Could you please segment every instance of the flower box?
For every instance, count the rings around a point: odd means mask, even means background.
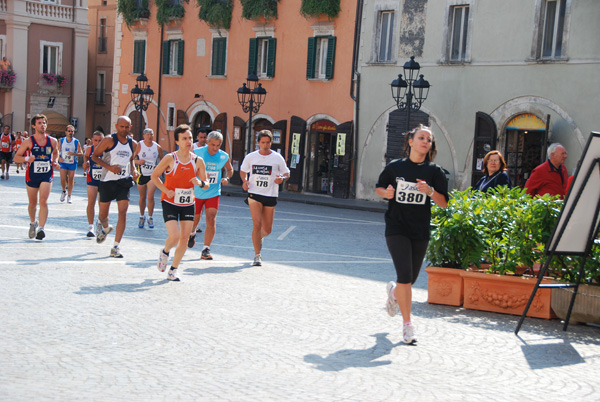
[[[461,276],[462,270],[453,268],[446,268],[429,266],[424,269],[428,274],[428,303],[435,304],[440,304],[454,306],[462,306],[464,297],[464,291],[463,280]]]
[[[464,288],[464,308],[486,311],[517,315],[522,314],[537,281],[536,277],[528,277],[492,274],[476,272],[461,271]],[[537,291],[526,316],[546,319],[555,318],[551,306],[551,288],[542,288]],[[544,279],[541,283],[553,283],[552,279]]]
[[[596,324],[600,325],[600,286],[594,285],[580,284],[578,290],[573,309],[570,318],[570,323],[579,323],[579,322]],[[573,294],[574,288],[552,288],[551,306],[556,315],[561,319],[566,319],[569,305]]]

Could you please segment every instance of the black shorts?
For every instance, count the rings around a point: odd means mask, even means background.
[[[131,178],[126,179],[122,179],[111,181],[107,181],[105,182],[101,181],[98,187],[100,196],[99,198],[99,202],[110,202],[114,200],[118,201],[129,200],[130,189],[133,185],[133,182]]]
[[[414,284],[418,277],[428,246],[429,240],[414,240],[402,235],[393,235],[385,237],[387,245],[393,261],[397,276],[396,283],[407,284]]]
[[[148,176],[140,175],[138,181],[137,185],[145,185],[149,182],[151,181],[151,176]]]
[[[12,152],[0,152],[0,160],[4,160],[11,164],[12,161]]]
[[[252,199],[261,203],[265,207],[275,207],[277,204],[277,197],[272,197],[255,194],[249,193],[248,198]]]
[[[165,222],[173,220],[182,221],[194,221],[194,213],[195,207],[194,205],[184,206],[178,206],[162,200],[161,205],[162,203],[163,217]]]

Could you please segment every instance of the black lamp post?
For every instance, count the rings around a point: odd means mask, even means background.
[[[244,113],[249,113],[246,147],[246,155],[252,151],[251,146],[252,115],[258,113],[266,98],[267,92],[258,81],[259,80],[256,74],[252,73],[247,76],[247,82],[237,90],[238,100],[243,109]]]
[[[142,112],[147,110],[153,98],[154,92],[148,84],[148,80],[144,73],[141,73],[136,79],[136,83],[135,87],[131,91],[131,98],[136,110],[138,111],[140,116],[139,121],[139,136],[138,140],[142,140],[142,134],[143,116]]]
[[[427,98],[430,85],[428,81],[424,79],[424,75],[419,75],[420,66],[418,62],[414,61],[414,56],[411,56],[410,61],[406,62],[403,67],[404,73],[406,80],[403,79],[401,73],[391,84],[392,96],[396,102],[398,109],[402,111],[407,111],[407,120],[406,131],[411,130],[410,121],[411,111],[418,111],[423,103]],[[415,79],[418,75],[419,79]]]

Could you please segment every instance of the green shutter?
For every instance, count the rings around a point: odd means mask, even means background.
[[[268,44],[267,67],[267,76],[270,77],[274,77],[275,70],[276,50],[276,38],[269,38],[268,40]]]
[[[170,65],[169,61],[170,57],[170,42],[168,41],[164,41],[163,44],[162,66],[162,73],[167,75],[170,74]]]
[[[144,73],[145,67],[145,51],[146,45],[145,47],[146,41],[144,40],[135,40],[134,43],[134,56],[133,73],[140,74]]]
[[[332,36],[328,38],[327,58],[326,63],[326,79],[332,79],[334,72],[335,55],[336,45],[336,36]]]
[[[248,71],[248,75],[252,73],[257,74],[258,74],[257,69],[257,61],[258,43],[258,39],[256,38],[250,38],[249,45]]]
[[[211,75],[225,75],[226,48],[227,40],[226,38],[213,38],[212,53],[212,58]]]
[[[309,37],[308,40],[307,63],[306,78],[310,79],[314,78],[315,72],[315,67],[316,37]]]
[[[178,47],[177,64],[178,62],[177,69],[178,75],[183,75],[184,59],[184,41],[179,39],[178,43]]]

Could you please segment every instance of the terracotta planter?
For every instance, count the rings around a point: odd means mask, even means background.
[[[461,271],[464,284],[464,308],[518,315],[522,314],[535,285],[537,278]],[[551,288],[538,290],[528,311],[527,316],[547,319],[555,318],[551,308]],[[553,283],[551,279],[544,279],[541,283]]]
[[[460,306],[463,304],[464,294],[463,280],[461,276],[462,269],[435,267],[426,267],[425,270],[428,274],[428,303],[456,306]]]
[[[581,284],[579,287],[572,313],[570,319],[571,324],[580,322],[598,324],[600,325],[600,286]],[[575,288],[553,288],[552,293],[551,306],[557,316],[561,319],[566,319],[568,309],[574,289]]]

